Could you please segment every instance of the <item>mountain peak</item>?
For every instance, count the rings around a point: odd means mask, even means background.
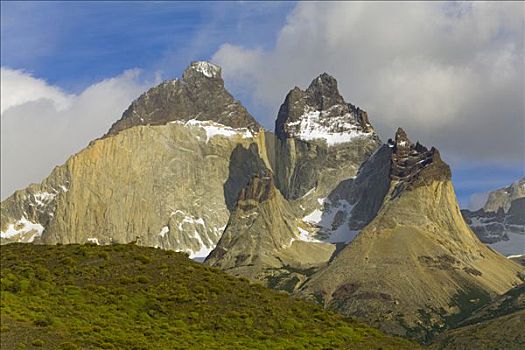
[[[247,128],[253,131],[259,130],[260,126],[244,107],[225,89],[220,67],[212,63],[201,61],[191,63],[185,70],[181,80],[177,79],[166,81],[150,89],[133,102],[124,113],[121,119],[113,124],[106,136],[113,135],[123,130],[139,125],[162,125],[174,121],[188,121],[194,119],[201,121],[211,121],[234,128]]]
[[[357,138],[375,136],[373,128],[369,122],[367,113],[359,108],[345,101],[339,92],[336,79],[327,73],[323,73],[314,79],[306,90],[302,90],[296,87],[289,92],[279,111],[276,123],[276,134],[281,139],[292,137],[305,141],[316,140],[324,140],[328,146],[350,142]]]
[[[183,74],[183,80],[187,80],[197,76],[198,78],[203,76],[207,78],[214,79],[222,79],[221,74],[222,70],[220,66],[204,61],[194,61],[186,68]]]
[[[306,94],[308,94],[312,101],[318,109],[325,110],[335,105],[345,103],[343,98],[340,94],[338,88],[337,80],[333,77],[327,73],[323,73],[314,79],[306,90]]]

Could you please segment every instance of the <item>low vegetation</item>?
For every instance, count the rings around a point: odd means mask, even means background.
[[[209,267],[191,261],[183,254],[132,245],[97,246],[93,245],[63,245],[53,246],[10,244],[1,247],[1,349],[335,349],[415,349],[417,345],[405,339],[387,336],[377,330],[322,309],[317,305],[294,299],[286,294],[271,290],[243,279],[236,278]]]

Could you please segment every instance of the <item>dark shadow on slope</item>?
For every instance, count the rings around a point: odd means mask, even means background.
[[[253,142],[248,148],[245,148],[241,145],[237,145],[230,156],[229,169],[229,176],[223,186],[225,200],[228,210],[231,212],[235,206],[240,190],[247,185],[251,177],[257,174],[262,176],[267,170],[263,160],[259,156],[258,146]]]

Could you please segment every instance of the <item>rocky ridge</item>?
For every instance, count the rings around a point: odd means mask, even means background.
[[[525,254],[525,178],[524,178],[505,188],[491,192],[484,207],[476,211],[464,209],[462,213],[466,221],[482,242],[486,243],[494,249],[503,254],[508,256]]]

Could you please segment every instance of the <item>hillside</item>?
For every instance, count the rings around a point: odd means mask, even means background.
[[[480,350],[484,349],[488,350],[499,349],[506,350],[521,349],[525,348],[525,334],[523,330],[525,327],[525,284],[512,289],[488,305],[474,312],[472,316],[462,322],[460,327],[448,331],[438,338],[433,346],[433,349],[444,349],[448,350],[476,348]]]
[[[419,347],[409,341],[384,335],[379,331],[338,315],[323,310],[317,306],[228,275],[217,270],[191,261],[181,253],[132,245],[63,245],[53,246],[18,244],[1,246],[1,291],[2,349],[209,349],[415,349]]]

